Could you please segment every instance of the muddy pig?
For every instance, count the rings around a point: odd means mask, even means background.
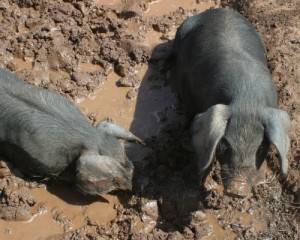
[[[55,92],[27,84],[5,69],[0,69],[0,155],[14,162],[18,169],[26,175],[35,178],[55,178],[68,167],[72,168],[76,186],[85,194],[98,194],[108,192],[115,189],[130,190],[133,171],[133,166],[124,153],[124,147],[119,139],[141,141],[135,135],[117,125],[107,122],[101,122],[95,127],[89,124],[87,119],[76,106],[62,96]]]
[[[251,196],[251,189],[259,180],[259,170],[266,157],[271,143],[275,146],[278,152],[282,173],[286,174],[288,169],[287,155],[290,143],[288,133],[290,126],[290,120],[288,114],[277,107],[277,93],[271,76],[267,67],[266,54],[263,41],[253,26],[240,14],[232,10],[219,8],[207,11],[189,18],[182,23],[177,32],[174,43],[174,53],[175,61],[172,71],[172,81],[181,98],[190,109],[195,117],[192,123],[192,141],[196,153],[200,176],[202,181],[204,173],[209,169],[215,154],[221,165],[221,171],[225,190],[228,194],[239,197],[246,197]]]

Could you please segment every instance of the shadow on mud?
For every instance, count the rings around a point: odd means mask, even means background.
[[[148,154],[142,159],[137,160],[137,156],[141,156],[139,150],[129,151],[128,154],[134,161],[135,168],[134,181],[134,190],[135,194],[147,199],[157,201],[159,212],[156,227],[169,232],[175,231],[189,225],[191,221],[191,212],[199,210],[203,206],[198,186],[197,169],[195,161],[193,161],[193,153],[187,149],[190,147],[189,140],[189,120],[186,113],[187,112],[171,91],[171,87],[167,83],[170,71],[172,43],[159,44],[154,48],[149,62],[148,69],[140,85],[135,112],[134,119],[129,130],[146,140]],[[138,210],[143,212],[143,208]]]
[[[103,197],[99,195],[99,196],[84,195],[72,185],[69,183],[58,181],[56,183],[50,184],[47,185],[47,189],[51,194],[55,195],[65,202],[72,205],[89,205],[94,202],[98,202],[109,203],[109,201]]]

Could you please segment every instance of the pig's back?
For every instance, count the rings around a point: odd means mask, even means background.
[[[32,175],[45,174],[51,174],[56,175],[62,171],[70,162],[71,155],[74,155],[87,145],[93,146],[98,144],[95,140],[99,140],[98,134],[96,134],[93,128],[88,122],[80,111],[73,104],[63,97],[56,93],[51,91],[32,86],[24,82],[17,77],[6,70],[0,68],[0,152],[10,159],[18,161],[17,166],[24,172]]]
[[[228,104],[238,101],[241,97],[259,100],[262,104],[271,105],[276,101],[276,93],[267,65],[264,46],[262,41],[259,35],[253,26],[241,15],[229,9],[214,9],[189,18],[181,25],[177,32],[174,45],[174,51],[176,62],[172,76],[178,91],[181,92],[182,97],[195,112],[204,111],[211,106],[219,103]]]

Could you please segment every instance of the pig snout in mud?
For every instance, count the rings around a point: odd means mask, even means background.
[[[174,65],[172,69],[172,83],[184,102],[191,110],[192,114],[196,114],[192,123],[192,139],[197,158],[201,180],[205,172],[211,164],[215,154],[221,164],[222,177],[226,192],[231,195],[239,197],[251,197],[251,188],[260,181],[259,172],[260,168],[265,159],[271,143],[275,146],[278,152],[282,173],[286,175],[288,168],[287,155],[290,143],[288,133],[290,126],[290,119],[287,113],[277,108],[277,94],[273,80],[267,67],[266,54],[263,42],[254,27],[240,14],[228,9],[213,9],[189,18],[182,23],[177,32],[174,43]]]
[[[118,189],[126,190],[131,188],[131,183],[133,172],[133,165],[126,157],[121,139],[131,141],[142,141],[127,130],[115,124],[107,122],[101,122],[95,127],[89,124],[87,119],[75,105],[57,93],[30,85],[21,80],[7,70],[0,69],[0,155],[14,162],[17,167],[29,177],[40,178],[58,177],[69,166],[73,174],[75,183],[82,192],[88,194],[99,194]]]

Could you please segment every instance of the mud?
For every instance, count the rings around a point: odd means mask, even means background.
[[[118,192],[94,197],[84,196],[74,190],[72,184],[59,181],[33,182],[26,178],[10,163],[1,158],[0,167],[0,232],[0,239],[289,239],[300,239],[299,225],[300,187],[299,138],[300,60],[300,6],[297,0],[279,1],[272,0],[262,1],[218,1],[124,0],[43,1],[29,0],[1,0],[0,5],[0,66],[9,69],[31,84],[57,91],[78,105],[93,123],[108,118],[127,128],[147,142],[147,147],[129,148],[128,153],[133,160],[135,167],[134,190],[130,192]],[[243,13],[259,30],[266,44],[269,65],[279,94],[279,106],[289,112],[292,120],[291,149],[289,156],[290,169],[286,179],[280,175],[275,149],[269,152],[263,183],[254,188],[252,197],[248,199],[237,199],[226,196],[223,192],[220,168],[216,161],[203,189],[198,190],[193,155],[190,151],[188,128],[189,122],[184,107],[166,84],[169,76],[169,58],[176,29],[184,19],[213,6],[218,7],[231,7]]]

